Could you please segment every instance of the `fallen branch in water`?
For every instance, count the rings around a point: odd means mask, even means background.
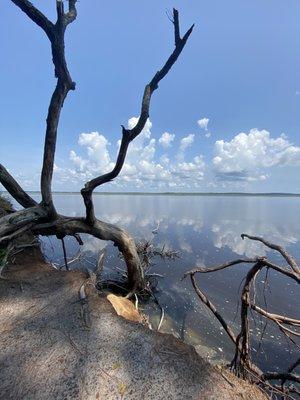
[[[256,383],[265,385],[268,389],[274,390],[285,398],[293,398],[289,393],[299,393],[298,388],[291,386],[287,386],[287,382],[300,383],[300,376],[292,372],[300,363],[299,359],[285,372],[280,373],[276,372],[268,372],[264,373],[251,361],[250,343],[249,314],[250,310],[254,311],[260,315],[276,324],[279,328],[293,344],[296,344],[291,336],[300,336],[300,320],[282,315],[269,312],[265,309],[255,304],[255,280],[259,273],[265,268],[268,270],[272,269],[294,280],[299,284],[300,280],[300,269],[294,258],[283,248],[260,237],[241,234],[242,239],[246,238],[258,241],[271,249],[280,253],[288,265],[284,267],[278,265],[271,262],[265,257],[258,257],[250,259],[239,259],[224,263],[212,268],[197,268],[189,271],[184,274],[183,278],[190,276],[191,282],[196,293],[200,300],[205,304],[218,320],[229,337],[235,346],[235,354],[230,367],[235,371],[237,375],[245,377],[249,374],[255,377]],[[254,264],[247,273],[243,286],[241,296],[241,304],[240,317],[241,325],[239,333],[236,335],[233,330],[220,313],[215,306],[202,291],[196,282],[195,275],[199,273],[211,273],[229,268],[241,264]],[[281,387],[276,386],[273,381],[281,381]]]
[[[162,247],[158,247],[153,244],[152,240],[145,240],[143,241],[139,241],[136,245],[138,254],[141,260],[142,265],[144,269],[148,269],[153,263],[153,260],[155,257],[159,257],[164,260],[168,259],[173,260],[180,257],[179,252],[168,248],[164,244]]]

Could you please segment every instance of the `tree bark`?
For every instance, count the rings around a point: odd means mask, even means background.
[[[4,166],[0,164],[0,182],[11,195],[19,204],[25,208],[36,206],[37,204],[21,187],[18,183],[9,173],[5,168]]]
[[[114,225],[96,219],[92,225],[86,222],[85,218],[75,218],[59,216],[55,221],[35,225],[32,230],[34,234],[45,235],[56,235],[59,237],[67,235],[72,235],[79,233],[89,234],[101,240],[112,241],[114,244],[122,254],[127,267],[128,283],[129,290],[134,291],[143,289],[145,284],[144,279],[144,273],[136,248],[134,240],[126,231]]]
[[[136,138],[142,131],[149,116],[150,103],[152,94],[158,87],[159,82],[165,77],[177,60],[193,30],[193,25],[181,39],[179,25],[179,15],[177,10],[173,9],[173,17],[175,44],[175,48],[161,70],[158,71],[146,86],[143,95],[140,115],[136,126],[130,130],[123,127],[121,144],[115,166],[111,172],[97,177],[86,183],[81,191],[86,209],[86,218],[71,218],[59,215],[56,211],[53,201],[51,191],[58,127],[62,108],[69,91],[76,89],[68,69],[65,54],[65,44],[64,39],[67,26],[75,20],[77,15],[76,4],[77,0],[68,0],[68,12],[64,12],[64,1],[56,0],[57,19],[56,24],[52,22],[28,0],[12,0],[31,20],[44,30],[51,43],[52,56],[57,84],[52,95],[48,110],[44,148],[43,163],[41,174],[41,188],[42,200],[40,206],[26,193],[4,167],[0,165],[0,181],[14,198],[26,209],[13,214],[13,216],[0,219],[0,242],[5,243],[10,240],[30,229],[36,234],[45,235],[55,235],[62,240],[67,234],[77,237],[77,233],[86,233],[102,240],[111,240],[122,253],[127,266],[129,288],[134,291],[143,289],[146,284],[144,277],[144,272],[136,248],[134,240],[125,230],[110,224],[98,220],[95,215],[92,194],[97,187],[116,178],[122,170],[130,142]]]

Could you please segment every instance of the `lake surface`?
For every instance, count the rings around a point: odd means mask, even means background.
[[[267,255],[272,260],[285,266],[284,261],[276,254],[259,243],[240,239],[241,232],[261,236],[284,247],[300,261],[300,197],[211,196],[183,195],[99,195],[94,196],[95,209],[98,218],[124,227],[138,240],[153,240],[154,245],[167,247],[180,252],[180,258],[175,261],[156,259],[151,271],[165,276],[159,279],[156,296],[166,312],[162,330],[172,333],[203,350],[211,360],[231,360],[233,348],[226,334],[207,308],[202,305],[192,289],[189,278],[181,281],[184,272],[198,265],[209,267],[243,256]],[[252,343],[253,358],[265,370],[285,370],[299,355],[299,349],[289,343],[285,336],[269,322],[266,327],[265,321],[258,317],[251,325],[255,339]],[[237,310],[237,301],[242,281],[249,268],[246,264],[211,274],[198,275],[198,282],[202,289],[213,302],[231,325],[237,329],[239,322],[239,314]],[[267,285],[265,271],[258,276],[257,302],[270,311],[300,318],[299,306],[300,294],[296,283],[270,270]],[[106,274],[113,275],[119,273],[116,268],[123,268],[122,262],[112,244],[84,236],[85,243],[82,249],[86,263],[91,267],[95,264],[100,250],[106,246],[108,253],[105,264]],[[55,194],[54,199],[58,211],[66,215],[77,216],[85,214],[81,195]],[[43,238],[43,244],[48,258],[51,262],[63,264],[60,243],[54,239]],[[160,310],[153,304],[146,306],[153,327],[157,326],[160,316]],[[72,258],[78,249],[74,238],[67,238],[68,257]],[[153,235],[151,231],[159,225],[158,234]],[[257,344],[263,335],[262,345]]]

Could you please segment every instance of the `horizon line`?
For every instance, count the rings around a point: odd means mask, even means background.
[[[135,191],[121,192],[115,192],[109,191],[111,192],[95,192],[92,194],[99,195],[184,195],[189,196],[187,195],[202,196],[219,196],[224,195],[231,196],[229,195],[244,196],[293,196],[297,197],[300,196],[300,193],[284,192],[167,192],[169,191],[163,192],[139,192]],[[81,195],[80,191],[52,191],[53,194],[64,194]],[[28,190],[27,193],[36,194],[41,194],[41,192],[33,190]],[[6,191],[0,190],[0,194],[10,194]]]

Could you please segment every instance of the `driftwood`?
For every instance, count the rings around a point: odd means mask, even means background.
[[[135,242],[128,232],[114,225],[98,220],[95,215],[92,194],[97,187],[111,181],[117,177],[122,169],[130,143],[141,133],[149,116],[150,103],[153,92],[157,89],[160,82],[168,73],[177,60],[193,30],[193,24],[182,37],[180,36],[179,15],[177,10],[173,9],[173,17],[175,48],[161,69],[157,71],[144,90],[139,118],[135,127],[127,129],[122,125],[122,137],[121,144],[114,168],[108,173],[97,177],[86,183],[81,192],[85,204],[86,214],[84,218],[72,218],[58,214],[53,203],[51,188],[58,128],[61,110],[69,91],[76,89],[68,69],[65,54],[65,32],[68,27],[77,17],[76,0],[68,0],[68,11],[64,9],[64,1],[56,0],[57,19],[55,23],[50,20],[28,0],[10,0],[17,6],[35,23],[43,30],[50,41],[55,74],[57,82],[50,101],[47,118],[43,162],[40,187],[42,196],[41,204],[37,204],[22,188],[19,184],[1,164],[0,167],[0,182],[17,202],[25,209],[10,216],[6,216],[0,219],[0,245],[4,245],[18,236],[29,230],[38,235],[55,235],[61,240],[67,235],[74,236],[80,245],[81,240],[78,234],[83,233],[90,234],[99,239],[112,241],[123,255],[127,267],[128,285],[131,291],[138,291],[146,286],[143,269],[136,248]],[[64,250],[65,264],[67,268],[66,254]]]
[[[271,249],[280,253],[287,263],[285,267],[272,263],[265,257],[259,257],[251,259],[239,259],[232,261],[210,268],[199,268],[191,270],[185,273],[184,278],[190,276],[193,287],[200,300],[206,305],[218,320],[235,346],[235,354],[230,367],[239,375],[251,377],[260,385],[265,385],[270,391],[274,391],[285,398],[292,398],[292,393],[300,394],[299,389],[291,384],[300,384],[300,376],[293,372],[300,364],[300,358],[286,371],[281,373],[275,372],[263,372],[251,361],[250,342],[249,315],[250,309],[276,324],[281,331],[294,344],[293,336],[300,336],[300,320],[282,315],[272,313],[265,309],[255,304],[255,280],[259,273],[265,268],[274,270],[294,280],[299,284],[300,280],[300,269],[296,261],[285,249],[278,245],[269,242],[263,238],[245,234],[241,234],[242,239],[246,238],[260,242]],[[199,273],[211,273],[232,267],[239,264],[253,264],[247,274],[242,288],[241,297],[240,318],[241,328],[237,335],[214,305],[199,287],[196,281],[195,275]],[[279,381],[281,385],[276,385],[275,381]]]

